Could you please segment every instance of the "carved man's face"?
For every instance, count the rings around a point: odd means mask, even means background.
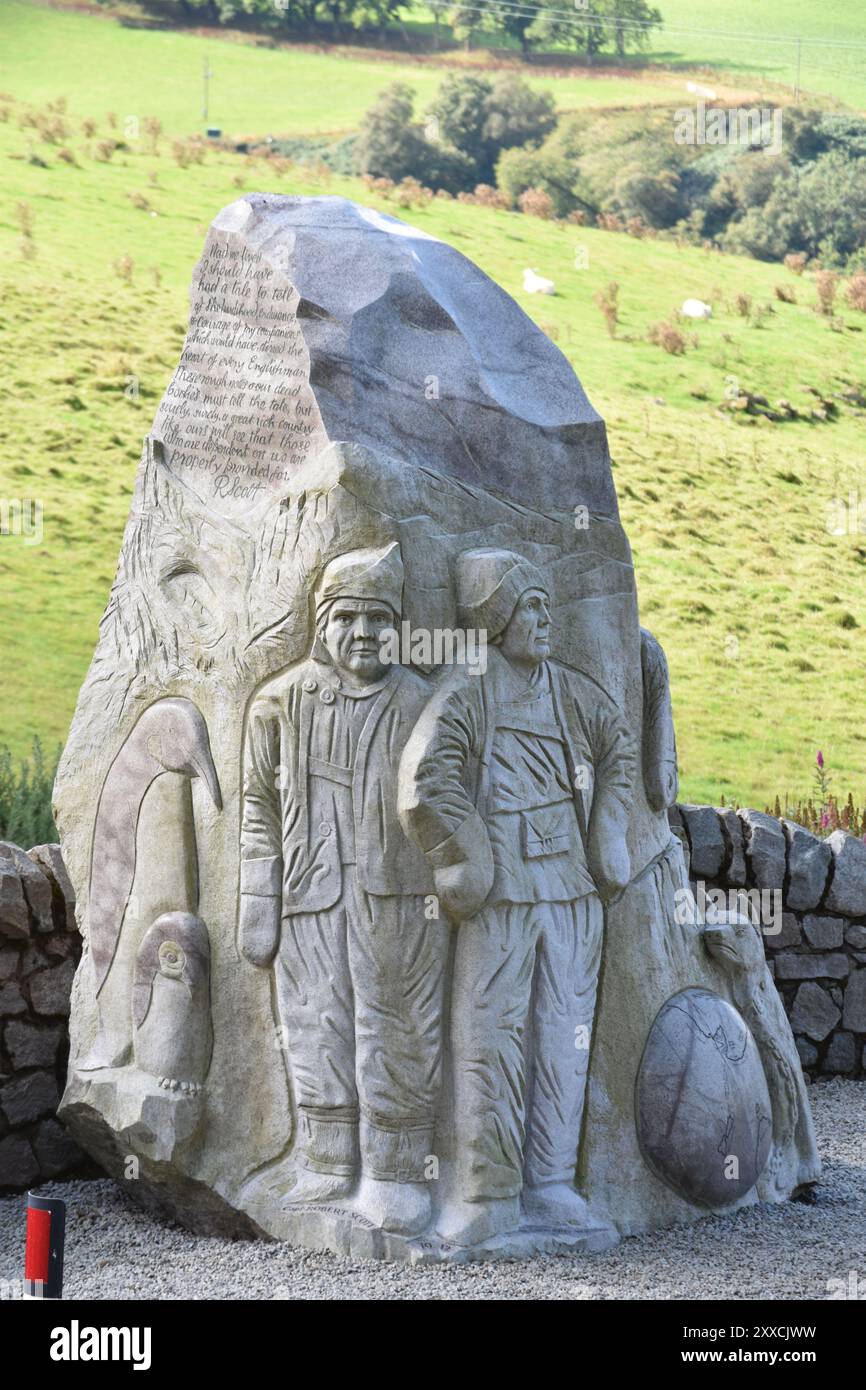
[[[507,626],[501,636],[499,646],[503,655],[514,663],[536,666],[550,655],[550,631],[551,621],[548,595],[541,589],[529,589],[521,597]]]
[[[389,668],[381,660],[382,635],[388,630],[394,628],[397,620],[394,612],[387,603],[372,599],[337,598],[331,605],[320,635],[337,671],[351,683],[370,684],[382,679]]]

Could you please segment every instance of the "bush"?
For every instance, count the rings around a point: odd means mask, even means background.
[[[800,276],[804,273],[807,262],[807,257],[804,252],[787,253],[784,258],[784,265],[795,274]]]
[[[556,217],[563,218],[575,213],[576,200],[571,188],[575,172],[566,159],[547,155],[541,151],[528,148],[517,148],[505,151],[499,158],[496,168],[496,185],[510,206],[518,206],[520,195],[531,189],[542,189],[550,199]]]
[[[59,745],[51,765],[47,765],[39,737],[34,737],[30,759],[21,760],[16,767],[8,747],[0,747],[0,839],[28,848],[38,844],[54,842],[58,839],[51,808],[52,789],[60,754]]]
[[[618,321],[618,298],[619,284],[615,282],[610,282],[604,291],[597,292],[594,297],[595,302],[603,314],[609,336],[615,338]]]
[[[846,298],[849,304],[854,309],[866,313],[866,271],[858,270],[854,275],[846,287]]]
[[[650,327],[647,336],[650,343],[658,346],[671,355],[684,355],[686,348],[686,338],[675,325],[668,321],[663,321]]]
[[[537,188],[530,188],[520,195],[518,202],[520,209],[524,214],[537,217],[543,220],[551,220],[554,215],[554,208],[552,200],[545,190]]]
[[[775,296],[779,301],[790,304],[796,304],[796,293],[792,287],[784,285],[775,285],[774,290]]]
[[[835,271],[820,269],[815,273],[815,282],[818,295],[818,307],[821,314],[828,317],[832,316],[838,284],[838,277]]]

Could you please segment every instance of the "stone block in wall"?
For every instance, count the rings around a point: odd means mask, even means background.
[[[27,1006],[17,983],[11,980],[0,986],[0,1018],[14,1016],[26,1012]]]
[[[769,815],[753,810],[742,810],[738,813],[743,825],[746,854],[756,884],[760,889],[781,890],[785,882],[786,865],[786,842],[784,833],[778,820]]]
[[[30,1143],[23,1135],[11,1134],[0,1140],[0,1188],[26,1188],[39,1177],[39,1165]]]
[[[20,948],[12,946],[2,946],[0,950],[0,983],[10,979],[16,974],[21,956]]]
[[[64,927],[68,932],[75,932],[77,928],[75,913],[75,895],[58,844],[45,844],[34,847],[27,851],[27,855],[44,873],[51,885],[55,923]]]
[[[743,827],[739,817],[731,807],[718,808],[717,812],[726,846],[726,860],[725,879],[731,887],[744,887],[747,882],[747,876]]]
[[[53,912],[53,897],[52,886],[42,869],[21,848],[6,842],[0,842],[0,855],[3,859],[12,863],[14,870],[19,876],[25,900],[36,929],[40,933],[50,932],[54,929]]]
[[[0,843],[0,935],[11,939],[28,940],[31,933],[31,919],[24,893],[21,878],[12,856],[5,853],[6,846]]]
[[[833,874],[825,905],[827,909],[845,916],[856,917],[866,915],[866,843],[842,830],[836,830],[827,840],[833,856]]]
[[[787,842],[787,857],[788,883],[786,895],[786,906],[792,910],[804,911],[816,908],[824,895],[830,871],[832,852],[829,844],[794,822],[783,819],[781,823]]]
[[[41,1121],[31,1141],[39,1164],[41,1176],[45,1178],[55,1177],[86,1158],[84,1154],[68,1133],[54,1118]]]
[[[54,1072],[41,1071],[32,1073],[5,1083],[0,1090],[0,1108],[11,1126],[18,1127],[55,1113],[59,1099],[59,1089]]]
[[[826,990],[814,982],[805,982],[798,988],[790,1014],[791,1027],[795,1034],[804,1034],[816,1041],[823,1041],[839,1023],[841,1016],[840,1011]]]
[[[803,919],[803,930],[809,944],[816,950],[831,950],[839,948],[843,945],[845,924],[843,919],[836,917],[819,916],[808,914]]]
[[[809,1039],[801,1036],[795,1036],[795,1042],[802,1066],[806,1068],[812,1067],[816,1064],[818,1057],[817,1049]]]
[[[845,935],[845,940],[847,945],[854,949],[866,950],[866,925],[857,923],[848,926]]]
[[[34,1009],[41,1015],[68,1015],[70,1008],[70,994],[75,972],[75,962],[68,960],[49,969],[42,971],[31,977],[29,982],[30,998]]]
[[[862,969],[855,971],[850,978],[845,990],[843,1013],[843,1026],[855,1033],[866,1033],[866,970]]]
[[[829,953],[822,955],[808,953],[798,954],[790,952],[780,952],[775,956],[777,977],[782,980],[806,980],[823,978],[844,979],[849,975],[850,965],[848,957],[840,953]]]
[[[679,808],[685,824],[691,852],[689,873],[693,879],[716,880],[725,858],[725,844],[719,819],[714,809],[707,806],[681,804]]]
[[[830,1045],[821,1064],[821,1068],[825,1073],[840,1074],[847,1074],[853,1072],[856,1066],[857,1050],[855,1040],[851,1033],[839,1031],[835,1033],[831,1039]]]
[[[800,946],[803,940],[801,927],[798,919],[793,913],[783,912],[780,931],[776,934],[771,934],[765,930],[764,935],[765,945],[775,950]]]
[[[57,1025],[41,1027],[28,1021],[14,1020],[5,1026],[5,1044],[12,1061],[13,1067],[17,1070],[27,1067],[51,1067],[55,1065],[58,1049],[66,1031],[64,1027]]]

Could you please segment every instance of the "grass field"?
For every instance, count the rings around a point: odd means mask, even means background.
[[[707,65],[732,80],[764,79],[793,86],[797,76],[797,37],[801,38],[800,67],[802,89],[807,93],[828,94],[860,109],[866,109],[866,11],[859,0],[766,0],[758,6],[751,0],[726,0],[722,6],[715,0],[657,0],[667,28],[651,38],[655,60],[666,64]],[[834,46],[826,46],[818,40],[834,40]]]
[[[836,793],[866,799],[866,729],[859,722],[863,633],[866,623],[866,534],[831,535],[826,520],[833,497],[866,499],[862,413],[841,406],[836,422],[775,424],[738,422],[716,410],[731,384],[806,408],[821,394],[866,388],[862,315],[841,307],[839,332],[816,312],[814,283],[775,266],[439,200],[402,215],[476,259],[558,341],[608,422],[623,519],[633,545],[643,618],[669,652],[685,797],[755,803],[807,792],[816,749],[823,749]],[[92,157],[106,123],[89,142],[76,127],[66,140],[78,164],[68,165],[19,120],[22,103],[12,102],[0,132],[0,286],[0,498],[36,499],[43,505],[44,538],[0,537],[0,609],[5,617],[0,682],[0,737],[23,753],[36,732],[48,743],[64,738],[112,579],[141,444],[180,351],[186,324],[188,282],[211,216],[245,190],[346,194],[400,213],[356,183],[291,170],[278,177],[268,163],[210,150],[204,164],[178,168],[166,138],[155,155],[137,144],[105,164]],[[715,314],[683,357],[671,357],[647,341],[648,326],[669,315],[688,294],[713,301]],[[609,337],[593,296],[616,279],[621,311],[616,340]],[[552,298],[524,296],[520,284],[527,265],[555,278],[559,292]],[[760,328],[736,314],[737,294],[774,306]],[[17,204],[31,209],[36,257],[24,257]],[[774,286],[792,286],[797,304],[774,301]],[[82,107],[99,118],[103,101]],[[71,90],[58,80],[51,96]]]
[[[408,81],[418,93],[417,111],[433,97],[444,76],[442,68],[418,63],[379,60],[360,51],[346,58],[295,48],[266,49],[223,38],[124,28],[109,18],[49,8],[19,0],[0,0],[0,87],[15,96],[40,104],[65,94],[72,112],[97,118],[112,110],[122,122],[127,115],[157,116],[169,133],[188,134],[202,129],[203,69],[206,60],[211,70],[209,122],[222,128],[227,137],[340,133],[356,130],[363,114],[383,88],[394,81]],[[532,77],[532,85],[553,91],[560,109],[670,103],[686,99],[685,78]]]

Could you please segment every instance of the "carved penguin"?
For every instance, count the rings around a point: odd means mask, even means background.
[[[723,925],[705,927],[704,939],[711,956],[724,966],[731,979],[733,1000],[758,1045],[770,1095],[773,1114],[773,1143],[766,1168],[758,1184],[758,1192],[763,1200],[783,1197],[797,1187],[813,1183],[820,1177],[821,1165],[800,1061],[784,1007],[767,966],[760,932],[747,917],[731,914]]]
[[[161,1086],[197,1095],[205,1078],[213,1047],[210,1002],[210,944],[206,925],[201,918],[188,913],[172,912],[160,916],[146,932],[136,957],[132,995],[134,1065],[157,1078]]]
[[[88,917],[88,940],[95,975],[99,1017],[99,1032],[87,1058],[76,1064],[81,1072],[125,1064],[129,1056],[129,1032],[120,1025],[129,1018],[124,999],[130,987],[129,966],[124,964],[118,993],[124,1000],[124,1013],[103,1006],[102,992],[114,961],[136,871],[138,827],[142,804],[155,779],[170,771],[189,779],[201,778],[217,810],[223,806],[204,717],[189,699],[168,696],[153,703],[142,713],[111,765],[102,788],[93,836]],[[191,808],[182,822],[165,829],[186,844],[197,877],[195,829]],[[156,846],[144,846],[144,854],[155,852]]]

